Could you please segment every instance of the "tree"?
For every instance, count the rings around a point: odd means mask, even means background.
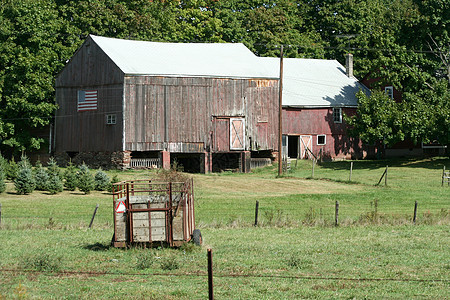
[[[45,140],[32,134],[30,129],[42,129],[50,123],[54,112],[57,107],[54,100],[54,76],[60,71],[79,43],[74,43],[74,37],[69,20],[62,19],[59,15],[55,2],[51,0],[26,0],[22,1],[4,0],[0,8],[0,67],[0,149],[9,154],[19,153],[24,150],[33,150],[40,149]]]
[[[31,165],[27,158],[24,156],[22,156],[21,160],[18,165],[19,165],[19,171],[17,176],[14,181],[15,188],[17,193],[20,194],[28,194],[34,191],[35,187],[35,182],[32,173]]]
[[[40,191],[44,191],[47,190],[47,186],[49,178],[49,176],[47,172],[39,161],[36,163],[35,170],[36,170],[34,176],[36,184],[36,190]]]
[[[403,130],[401,114],[398,103],[391,99],[383,92],[379,91],[374,91],[369,97],[361,91],[357,93],[358,103],[357,114],[350,117],[344,116],[346,122],[349,126],[349,133],[352,137],[359,138],[365,143],[377,145],[378,153],[382,153],[385,146],[391,146],[397,142],[402,141],[405,137]]]
[[[54,174],[50,175],[47,185],[47,190],[50,194],[54,194],[59,193],[63,191],[63,183],[61,179],[58,175]]]
[[[64,186],[67,190],[71,191],[75,191],[76,188],[78,184],[77,175],[75,168],[71,162],[70,162],[66,169],[64,173],[64,177],[65,181],[64,182]]]
[[[106,173],[101,170],[100,170],[95,174],[94,178],[95,182],[95,190],[99,191],[103,191],[107,190],[110,183],[110,179],[107,175]]]
[[[6,189],[5,178],[5,174],[3,166],[0,163],[0,193],[3,193]]]
[[[95,185],[94,179],[89,169],[86,164],[83,163],[79,168],[77,176],[78,178],[78,189],[86,194],[88,194],[94,189]]]

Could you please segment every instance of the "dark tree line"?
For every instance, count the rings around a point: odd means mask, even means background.
[[[367,99],[361,98],[360,116],[348,120],[353,127],[353,134],[361,136],[365,141],[381,141],[389,145],[402,138],[409,137],[416,141],[427,141],[437,139],[443,143],[449,144],[450,112],[449,96],[450,66],[450,2],[446,0],[307,0],[299,1],[283,0],[269,1],[247,0],[196,0],[186,1],[164,0],[100,0],[78,1],[50,0],[0,0],[0,150],[7,155],[41,148],[45,141],[32,135],[33,129],[49,125],[55,110],[54,78],[89,34],[130,39],[178,42],[242,42],[259,56],[279,56],[279,45],[284,44],[286,57],[326,58],[344,61],[343,55],[350,50],[355,56],[355,75],[359,78],[369,77],[378,78],[377,85],[391,84],[404,95],[403,103],[390,103],[377,94]],[[369,132],[376,122],[381,122],[385,131]],[[391,113],[378,115],[387,108]],[[396,134],[388,134],[395,129]]]

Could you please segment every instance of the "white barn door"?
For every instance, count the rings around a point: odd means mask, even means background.
[[[245,119],[243,118],[230,118],[230,150],[245,150]]]
[[[312,150],[313,140],[312,136],[308,135],[309,136],[303,135],[301,136],[300,137],[300,157],[301,159],[310,158],[312,157],[311,152],[312,154],[313,148]]]

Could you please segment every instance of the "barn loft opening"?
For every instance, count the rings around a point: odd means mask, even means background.
[[[291,158],[297,158],[299,153],[298,154],[299,146],[299,136],[288,136],[288,157]]]
[[[170,163],[172,167],[176,161],[177,166],[182,168],[184,172],[193,173],[200,173],[201,171],[201,164],[202,160],[201,158],[201,154],[197,153],[171,153],[170,156]]]
[[[236,153],[213,153],[212,156],[212,172],[231,171],[235,171],[237,172],[241,170],[240,161],[241,153],[240,152]]]

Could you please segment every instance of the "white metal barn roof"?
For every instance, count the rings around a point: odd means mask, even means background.
[[[170,43],[154,42],[118,39],[89,35],[92,39],[113,61],[124,73],[129,75],[182,76],[242,78],[278,78],[277,72],[270,72],[265,65],[260,63],[259,58],[255,55],[246,47],[242,44],[238,43]]]
[[[337,60],[310,59],[284,58],[283,63],[283,106],[297,107],[301,108],[318,107],[356,107],[358,102],[355,95],[360,89],[368,93],[368,89],[355,78],[349,78],[346,74],[345,68]],[[259,58],[268,68],[273,69],[279,68],[280,58]]]

